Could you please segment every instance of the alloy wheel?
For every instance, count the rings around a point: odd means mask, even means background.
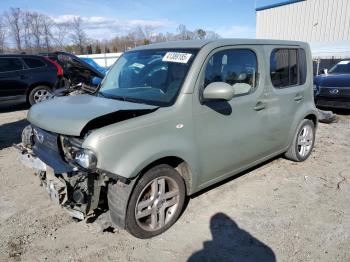
[[[307,156],[312,148],[313,142],[313,137],[314,135],[312,127],[309,125],[307,125],[303,127],[299,134],[298,139],[298,143],[297,145],[298,149],[298,153],[303,157]]]
[[[149,182],[143,189],[138,197],[135,208],[135,216],[137,224],[143,229],[147,231],[153,231],[158,230],[162,228],[169,223],[179,207],[179,187],[177,183],[172,178],[163,176],[162,177],[158,177]]]
[[[40,89],[36,91],[33,96],[35,104],[36,103],[37,103],[48,99],[52,97],[52,93],[49,91],[45,89]]]

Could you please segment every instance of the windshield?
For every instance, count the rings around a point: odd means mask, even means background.
[[[329,70],[329,74],[350,74],[350,60],[345,60],[340,62],[334,66]]]
[[[149,50],[131,51],[123,54],[112,67],[103,81],[98,94],[108,98],[116,99],[159,106],[169,106],[174,103],[184,80],[197,51],[193,49],[163,49],[159,50]]]

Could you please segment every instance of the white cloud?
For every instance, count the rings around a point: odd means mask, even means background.
[[[214,31],[224,38],[255,38],[255,27],[249,26],[234,25],[234,26],[219,27],[217,28],[211,29]]]
[[[173,23],[168,20],[148,20],[140,19],[128,20],[124,20],[99,16],[94,16],[86,17],[82,16],[83,23],[83,27],[89,36],[93,38],[102,39],[109,39],[114,37],[118,35],[125,35],[139,26],[144,27],[150,27],[154,30],[159,30],[166,27],[171,26]],[[62,15],[51,18],[57,23],[65,23],[70,21],[79,16],[71,15]]]

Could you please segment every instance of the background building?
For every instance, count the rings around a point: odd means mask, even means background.
[[[256,37],[261,38],[295,40],[305,41],[310,43],[314,57],[331,58],[339,58],[350,57],[350,0],[304,0],[274,1],[256,0]]]

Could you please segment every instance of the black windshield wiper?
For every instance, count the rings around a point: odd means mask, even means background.
[[[146,104],[143,100],[135,98],[125,97],[124,96],[124,101],[126,101],[135,103]]]
[[[99,95],[105,98],[118,100],[122,101],[133,102],[133,103],[146,104],[143,100],[135,98],[126,97],[122,96],[108,95],[105,94],[101,92],[98,92],[98,96]]]
[[[97,92],[97,95],[105,98],[108,98],[106,95],[101,92]]]

